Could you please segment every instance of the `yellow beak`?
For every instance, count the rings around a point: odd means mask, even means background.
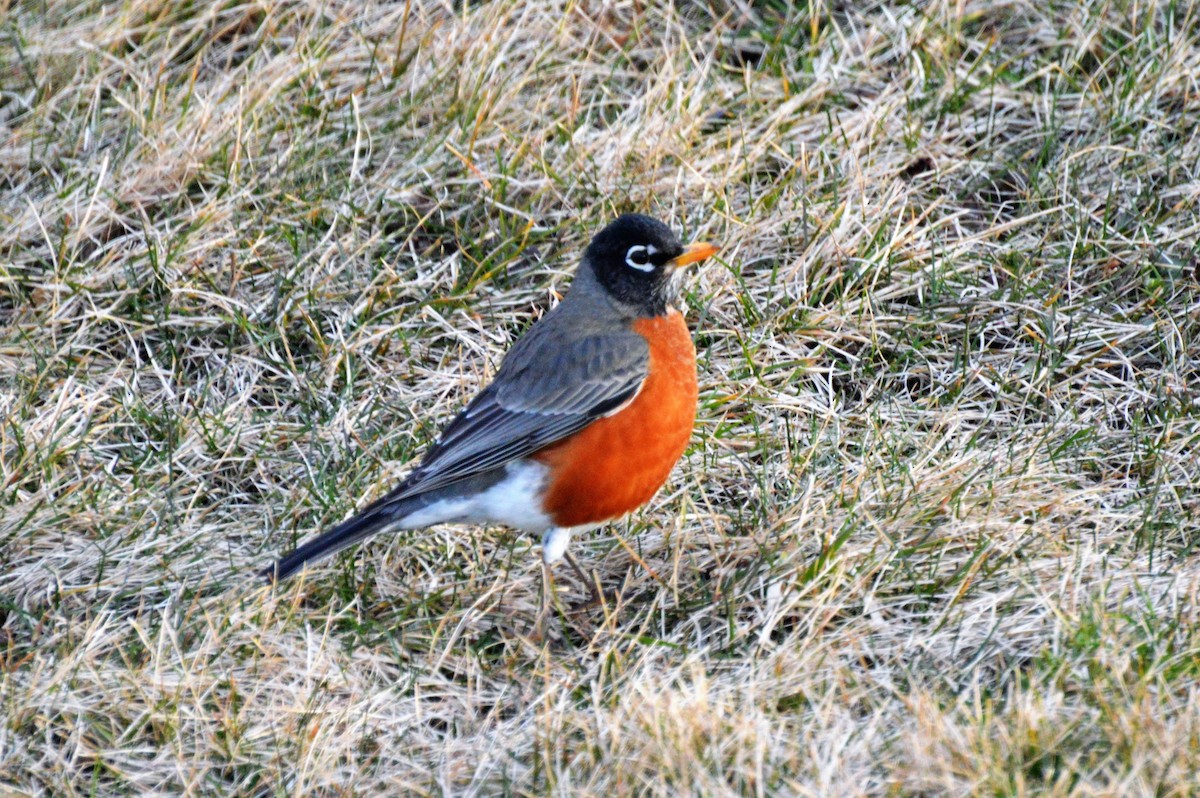
[[[700,242],[687,245],[679,256],[667,262],[666,266],[670,272],[691,264],[700,262],[710,257],[719,251],[720,247],[704,242]]]

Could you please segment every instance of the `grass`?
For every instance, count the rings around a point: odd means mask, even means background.
[[[1200,160],[1200,14],[1187,2],[840,4],[204,3],[9,3],[0,25],[0,546],[0,793],[15,795],[599,794],[1191,796],[1200,778],[1200,628],[1197,617]],[[578,542],[575,551],[624,597],[610,612],[555,621],[543,643],[529,635],[540,597],[536,542],[509,530],[442,528],[377,538],[273,593],[252,578],[272,558],[384,490],[494,370],[507,346],[564,291],[588,235],[622,210],[646,211],[725,247],[686,296],[701,359],[701,407],[692,446],[661,495],[641,513]],[[559,581],[571,596],[584,590],[566,571]]]

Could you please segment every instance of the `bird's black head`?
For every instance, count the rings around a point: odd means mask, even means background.
[[[635,310],[639,316],[662,316],[677,297],[678,283],[675,276],[681,267],[705,259],[718,250],[709,244],[695,244],[685,247],[674,232],[658,220],[639,214],[627,214],[619,217],[594,237],[584,255],[585,267],[591,268],[600,285],[622,304]]]

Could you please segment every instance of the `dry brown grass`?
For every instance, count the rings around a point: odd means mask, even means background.
[[[931,2],[908,6],[695,4],[179,3],[10,3],[0,25],[0,440],[4,511],[0,519],[0,792],[15,795],[352,794],[1193,795],[1200,783],[1197,350],[1200,171],[1200,11],[1185,2]],[[383,489],[485,380],[513,338],[563,290],[586,238],[617,212],[634,208],[726,245],[687,298],[702,357],[702,408],[693,446],[663,495],[642,513],[577,547],[608,585],[626,584],[621,607],[586,619],[559,619],[545,644],[529,638],[540,583],[534,541],[502,530],[441,528],[380,538],[272,593],[254,582],[254,569]]]

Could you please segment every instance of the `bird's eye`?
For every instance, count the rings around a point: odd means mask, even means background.
[[[650,272],[654,270],[654,265],[650,262],[650,257],[657,251],[655,247],[644,245],[633,245],[627,252],[625,262],[629,267],[645,272]]]

